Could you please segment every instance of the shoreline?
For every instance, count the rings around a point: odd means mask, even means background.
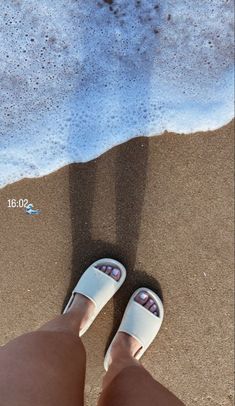
[[[219,131],[223,131],[223,129],[230,125],[234,126],[234,117],[233,119],[224,124],[223,126],[212,130],[196,131],[192,133],[180,133],[164,130],[161,134],[145,135],[138,135],[129,139],[122,141],[121,143],[115,144],[99,155],[94,157],[87,161],[79,162],[81,161],[74,161],[66,163],[65,165],[56,167],[52,172],[46,172],[41,175],[32,177],[24,177],[12,182],[0,185],[0,191],[9,186],[19,182],[24,181],[38,179],[49,176],[66,167],[70,165],[78,164],[83,165],[96,160],[100,157],[113,150],[113,149],[118,147],[133,140],[140,138],[144,138],[151,139],[157,137],[163,137],[168,135],[177,137],[188,136],[192,137],[204,134],[206,136],[210,135]]]

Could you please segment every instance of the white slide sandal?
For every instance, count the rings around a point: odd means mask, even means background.
[[[67,312],[73,301],[76,293],[81,294],[89,299],[94,303],[95,307],[94,312],[92,316],[88,321],[84,328],[80,330],[79,334],[80,338],[88,329],[94,320],[105,305],[113,296],[117,292],[124,282],[126,277],[126,270],[124,266],[119,262],[113,259],[108,258],[104,258],[96,261],[88,267],[88,268],[82,275],[74,289],[70,298],[63,312],[63,314]],[[120,270],[121,276],[119,280],[117,281],[107,274],[96,268],[104,265],[107,266],[111,266]]]
[[[164,311],[162,302],[156,293],[151,290],[147,288],[140,288],[134,292],[130,299],[118,330],[106,353],[104,361],[104,367],[107,372],[109,366],[110,360],[110,353],[112,344],[116,337],[119,332],[124,332],[133,337],[140,343],[141,347],[137,352],[135,356],[136,359],[139,360],[155,338],[159,331],[163,320],[164,315]],[[142,291],[146,292],[150,297],[154,299],[158,308],[158,317],[152,313],[142,305],[135,301],[134,298]]]

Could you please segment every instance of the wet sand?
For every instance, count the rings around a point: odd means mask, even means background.
[[[143,363],[161,383],[177,394],[189,406],[228,406],[233,404],[233,175],[233,124],[213,132],[201,133],[186,136],[166,133],[162,136],[149,138],[137,138],[114,148],[90,163],[71,165],[43,178],[20,181],[1,190],[1,255],[0,302],[1,313],[0,345],[22,333],[37,327],[61,311],[66,295],[85,268],[96,258],[110,256],[122,261],[127,267],[128,277],[124,286],[114,299],[106,307],[84,338],[88,354],[88,372],[86,390],[86,401],[89,406],[94,406],[100,389],[99,385],[103,372],[103,354],[112,334],[117,327],[128,299],[135,288],[146,285],[155,289],[163,297],[165,309],[165,321],[157,339],[143,358]],[[7,208],[7,199],[26,198],[42,211],[39,216],[31,217],[26,215],[22,209]]]

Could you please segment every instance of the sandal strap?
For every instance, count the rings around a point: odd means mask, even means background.
[[[133,299],[128,306],[126,310],[119,328],[119,331],[124,332],[137,339],[140,343],[144,351],[148,347],[155,337],[160,329],[162,322],[160,318],[155,315],[138,303]]]
[[[94,303],[96,307],[96,311],[98,311],[102,308],[104,303],[107,303],[116,292],[120,285],[119,283],[108,275],[91,265],[83,274],[73,292],[72,294],[79,293],[90,299]]]

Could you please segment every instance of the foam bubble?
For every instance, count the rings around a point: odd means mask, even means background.
[[[38,3],[31,0],[5,1],[1,6],[0,24],[2,28],[0,32],[0,120],[0,184],[4,185],[25,177],[41,176],[71,162],[83,162],[94,158],[109,148],[136,136],[160,134],[165,130],[187,133],[218,128],[232,119],[233,115],[233,26],[233,3],[229,0],[211,0],[206,2],[149,0],[126,1],[122,0],[86,0],[42,0]]]

